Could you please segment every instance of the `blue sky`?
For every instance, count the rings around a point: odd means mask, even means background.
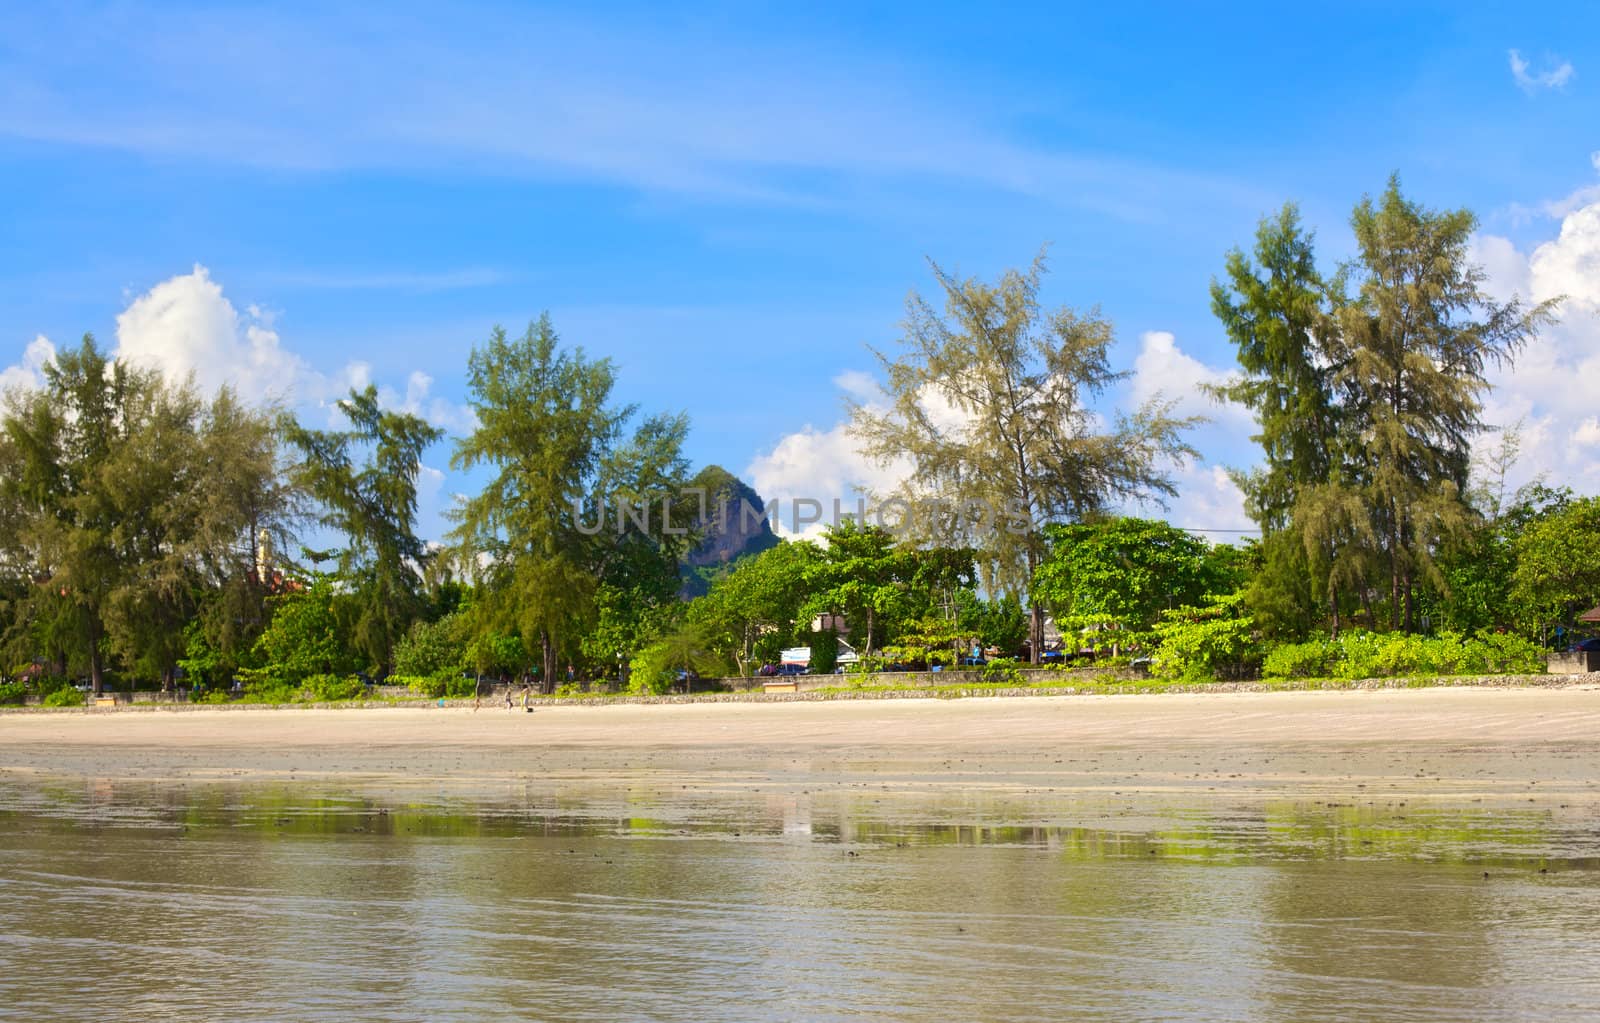
[[[1051,244],[1050,302],[1099,307],[1119,328],[1118,366],[1139,371],[1107,407],[1156,392],[1184,399],[1195,380],[1226,371],[1230,353],[1209,310],[1207,286],[1228,247],[1248,243],[1257,218],[1289,199],[1299,201],[1329,263],[1348,254],[1347,211],[1398,169],[1408,192],[1431,206],[1470,206],[1482,217],[1481,252],[1497,291],[1570,296],[1565,321],[1489,403],[1496,420],[1522,419],[1534,441],[1527,471],[1563,475],[1594,491],[1600,428],[1584,404],[1547,395],[1598,358],[1600,10],[1588,5],[1507,8],[1348,3],[1335,8],[1027,5],[998,8],[896,4],[802,12],[792,5],[598,6],[579,12],[511,5],[190,7],[168,4],[15,6],[0,40],[0,363],[9,382],[25,382],[45,350],[90,331],[127,354],[291,399],[311,418],[348,383],[374,380],[398,403],[460,429],[466,354],[498,322],[516,330],[547,308],[566,341],[617,360],[620,398],[692,415],[691,457],[745,474],[768,496],[814,495],[873,480],[840,431],[840,395],[874,367],[863,345],[892,343],[906,292],[932,286],[924,259],[989,276]],[[1197,528],[1244,525],[1217,466],[1250,463],[1247,423],[1230,410],[1211,410],[1216,422],[1195,436],[1207,463],[1183,468],[1174,521]],[[445,444],[429,455],[428,531],[454,488]]]

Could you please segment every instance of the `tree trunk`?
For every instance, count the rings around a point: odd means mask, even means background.
[[[1029,663],[1036,665],[1041,663],[1043,643],[1045,614],[1042,606],[1035,601],[1030,607],[1029,641],[1030,649]]]
[[[1029,637],[1029,663],[1037,665],[1042,663],[1044,627],[1044,609],[1037,599],[1030,592],[1029,599],[1030,608]],[[1030,547],[1027,552],[1028,587],[1031,591],[1039,560],[1037,552]]]
[[[548,629],[542,629],[540,634],[541,640],[543,669],[541,683],[541,692],[547,695],[553,694],[555,690],[555,682],[557,670],[555,645]]]
[[[89,661],[92,693],[97,696],[103,692],[103,668],[100,647],[100,635],[94,616],[90,615],[88,619]]]

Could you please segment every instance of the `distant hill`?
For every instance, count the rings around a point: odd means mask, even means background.
[[[781,541],[772,530],[770,521],[760,514],[766,504],[754,489],[720,466],[712,465],[701,470],[688,485],[693,488],[703,488],[706,494],[706,518],[696,526],[704,531],[704,540],[688,556],[679,568],[683,580],[679,594],[686,599],[705,594],[712,580],[725,573],[738,561],[776,546]]]

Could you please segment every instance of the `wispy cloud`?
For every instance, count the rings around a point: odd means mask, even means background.
[[[1579,187],[1561,198],[1542,201],[1532,205],[1514,202],[1505,207],[1512,222],[1519,225],[1541,218],[1560,220],[1577,211],[1600,201],[1600,182],[1593,182]],[[1600,174],[1600,150],[1590,154],[1590,161],[1596,172]]]
[[[1570,62],[1553,57],[1546,58],[1545,69],[1530,74],[1531,64],[1514,48],[1508,53],[1510,69],[1516,85],[1530,95],[1541,89],[1562,89],[1575,77],[1575,70]]]
[[[351,20],[336,14],[275,19],[260,12],[176,12],[158,8],[123,17],[116,9],[10,41],[14,59],[0,67],[0,135],[64,145],[117,148],[151,156],[301,172],[371,169],[567,179],[720,201],[811,204],[830,201],[862,184],[898,187],[909,182],[983,187],[1132,220],[1156,220],[1180,204],[1231,202],[1256,210],[1264,199],[1228,178],[1115,153],[1062,151],[1038,145],[997,125],[992,108],[1005,97],[985,96],[974,82],[957,91],[938,74],[837,47],[770,39],[707,38],[660,25],[655,32],[536,15],[513,23],[500,14],[426,21],[426,14]]]

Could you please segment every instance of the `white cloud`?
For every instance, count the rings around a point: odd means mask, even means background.
[[[1510,68],[1515,82],[1524,92],[1531,94],[1540,89],[1562,89],[1575,77],[1575,71],[1570,62],[1552,57],[1546,59],[1546,69],[1530,74],[1531,65],[1515,48],[1508,52]]]
[[[382,405],[400,412],[419,416],[434,425],[456,434],[471,433],[478,425],[476,414],[469,406],[460,405],[431,393],[433,378],[421,371],[413,371],[408,378],[403,396],[389,387],[379,387],[379,398]],[[366,386],[365,380],[370,379],[370,365],[358,364],[364,383],[353,385],[358,388]]]
[[[256,304],[249,304],[242,316],[204,266],[196,265],[191,272],[162,281],[135,299],[117,319],[118,357],[159,370],[176,383],[191,377],[207,394],[227,384],[248,401],[296,403],[322,407],[331,426],[343,421],[336,403],[352,389],[362,390],[374,381],[373,366],[355,359],[328,374],[312,368],[300,355],[284,347],[275,325],[275,314]],[[461,434],[477,426],[471,409],[432,393],[433,380],[425,372],[413,371],[408,378],[403,392],[385,385],[379,387],[379,400],[384,406],[420,416],[439,427]]]
[[[1572,442],[1578,445],[1588,447],[1600,447],[1600,418],[1591,416],[1580,423],[1572,435]]]
[[[1531,207],[1518,202],[1509,203],[1506,210],[1513,224],[1522,225],[1539,218],[1560,220],[1581,209],[1600,201],[1600,181],[1580,186],[1568,194],[1558,199],[1540,201]],[[1590,153],[1590,164],[1600,173],[1600,150]]]
[[[1586,449],[1598,439],[1593,397],[1585,382],[1600,378],[1600,201],[1567,213],[1556,237],[1523,254],[1505,239],[1488,236],[1477,240],[1473,252],[1494,255],[1486,261],[1487,289],[1499,299],[1515,294],[1535,301],[1564,296],[1558,311],[1560,323],[1543,331],[1518,356],[1513,365],[1490,373],[1493,390],[1485,399],[1484,421],[1499,427],[1522,423],[1523,454],[1511,485],[1520,485],[1543,473],[1552,485],[1570,485],[1583,492],[1600,492],[1600,465]],[[1480,448],[1498,443],[1491,435],[1480,440]]]
[[[1500,236],[1479,234],[1473,237],[1469,245],[1468,260],[1484,269],[1486,276],[1484,290],[1497,300],[1507,301],[1513,298],[1525,298],[1531,294],[1531,274],[1526,256],[1508,239]]]
[[[1236,542],[1243,534],[1256,535],[1256,525],[1246,511],[1244,496],[1223,466],[1188,463],[1174,468],[1173,479],[1179,495],[1170,501],[1165,510],[1155,505],[1141,505],[1127,510],[1132,514],[1160,516],[1178,527],[1195,531],[1213,543]]]
[[[181,381],[192,375],[202,390],[209,393],[225,385],[233,387],[243,398],[254,402],[287,400],[311,373],[302,358],[281,348],[278,335],[266,320],[250,316],[241,317],[206,268],[197,264],[191,272],[165,280],[134,300],[117,319],[118,357],[135,364],[161,370],[170,380]]]
[[[1219,385],[1229,380],[1230,372],[1208,366],[1183,351],[1171,332],[1152,331],[1141,334],[1141,345],[1129,384],[1129,393],[1135,407],[1156,399],[1175,401],[1174,413],[1186,416],[1203,416],[1210,420],[1227,420],[1237,424],[1250,424],[1252,420],[1247,409],[1236,404],[1216,401],[1203,391],[1203,385]]]
[[[856,512],[858,495],[867,492],[888,492],[897,488],[913,469],[909,459],[899,459],[883,467],[859,453],[857,440],[848,432],[848,424],[842,422],[824,431],[810,425],[783,437],[769,451],[756,455],[742,475],[765,500],[779,503],[782,522],[774,524],[781,534],[794,536],[793,503],[797,498],[820,502],[824,523],[832,523],[836,500],[845,515]],[[803,532],[808,536],[821,530],[819,525]]]
[[[0,396],[14,389],[34,389],[43,386],[43,367],[54,358],[57,352],[54,346],[44,335],[39,335],[27,345],[19,362],[0,371]]]
[[[416,482],[419,505],[436,513],[440,506],[440,500],[447,477],[446,471],[419,462]]]
[[[1528,261],[1530,294],[1536,302],[1565,295],[1563,315],[1586,314],[1591,316],[1600,310],[1600,201],[1574,211],[1564,217],[1558,237],[1537,247]]]
[[[855,400],[865,403],[883,403],[885,396],[877,379],[867,372],[858,370],[847,370],[834,377],[833,382],[838,388]]]
[[[845,421],[825,430],[809,425],[780,439],[772,449],[757,456],[745,470],[745,477],[765,499],[781,501],[781,533],[793,537],[792,502],[796,497],[821,501],[824,519],[831,521],[833,500],[840,499],[846,512],[854,510],[856,496],[863,492],[889,493],[897,489],[915,468],[907,456],[881,466],[861,455]],[[1223,451],[1253,423],[1246,409],[1232,405],[1218,406],[1195,387],[1200,382],[1222,383],[1228,374],[1204,364],[1180,350],[1170,332],[1145,333],[1130,384],[1130,393],[1137,403],[1159,396],[1177,400],[1180,414],[1207,414],[1215,421],[1200,431],[1198,445]],[[1249,529],[1253,525],[1244,511],[1243,497],[1223,467],[1189,462],[1171,467],[1179,491],[1167,518],[1189,528],[1219,530]],[[864,405],[881,407],[887,400],[875,378],[865,372],[849,371],[835,376],[834,383]],[[923,396],[922,405],[936,428],[953,433],[965,429],[969,417],[935,392]],[[1161,514],[1154,505],[1129,508],[1129,514]],[[810,527],[804,535],[815,534],[821,527]],[[1212,536],[1213,540],[1228,538],[1225,533]]]

